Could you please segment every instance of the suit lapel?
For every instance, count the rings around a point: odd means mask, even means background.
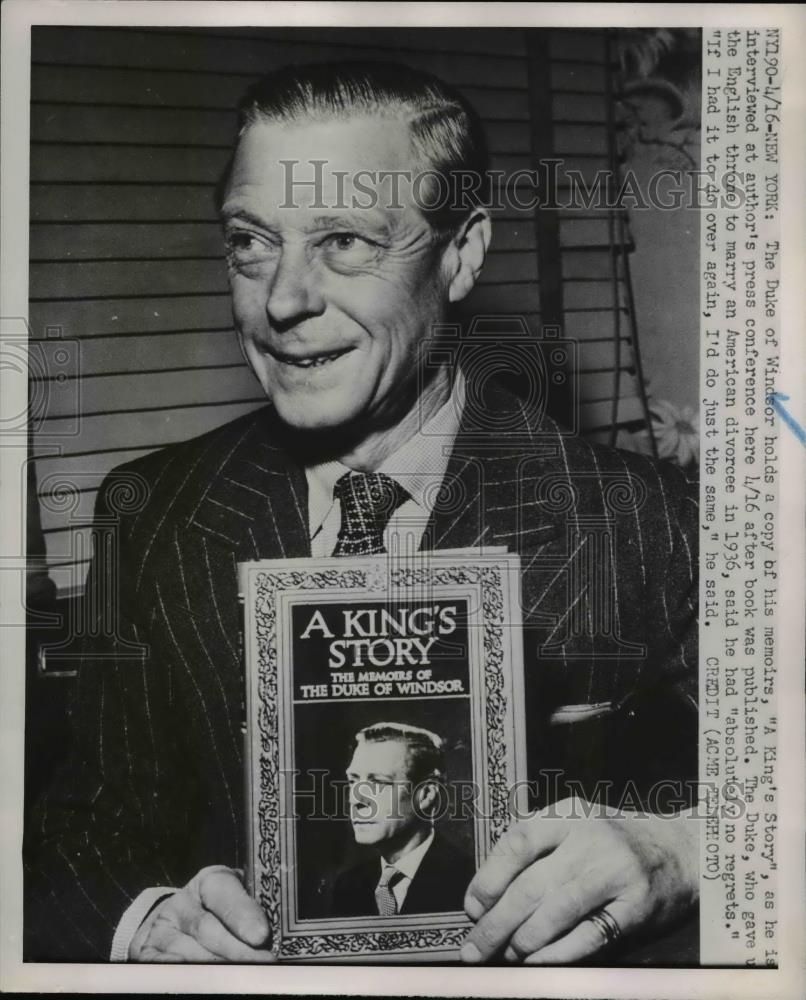
[[[565,523],[540,504],[534,495],[537,484],[559,452],[556,436],[542,428],[536,433],[519,398],[496,386],[488,390],[483,400],[483,412],[488,419],[479,419],[479,401],[466,407],[448,465],[444,482],[423,538],[422,549],[476,548],[483,546],[507,546],[511,551],[528,552],[540,547],[563,532]]]
[[[564,531],[564,519],[543,509],[534,489],[560,451],[557,438],[541,428],[538,434],[518,398],[498,387],[487,390],[482,405],[488,421],[479,420],[480,403],[466,407],[447,467],[444,481],[420,546],[424,549],[446,549],[506,545],[511,551],[528,552],[539,548]],[[200,500],[191,513],[187,525],[235,552],[238,559],[301,557],[310,555],[306,478],[303,469],[284,446],[282,431],[269,409],[261,411],[223,455],[217,453],[198,471]]]
[[[261,411],[257,418],[223,456],[217,456],[215,467],[206,469],[207,483],[188,523],[189,527],[205,533],[209,540],[232,549],[239,559],[302,557],[310,554],[307,485],[303,469],[282,446],[282,438],[270,411]]]
[[[444,879],[451,874],[441,869],[440,860],[440,847],[439,840],[435,840],[425,855],[412,880],[400,911],[404,914],[425,912],[433,908],[444,907],[444,899],[440,905],[440,888],[444,883]]]

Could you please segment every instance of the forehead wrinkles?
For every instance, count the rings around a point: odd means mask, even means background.
[[[235,167],[243,169],[245,160],[260,173],[284,160],[296,160],[305,164],[319,160],[325,161],[327,170],[346,170],[354,173],[362,169],[376,171],[413,170],[419,159],[408,121],[397,116],[364,115],[345,118],[306,119],[289,121],[259,121],[247,127],[239,136],[235,152]]]
[[[392,114],[355,116],[347,118],[309,118],[289,121],[258,121],[246,128],[240,137],[236,148],[225,199],[234,191],[248,191],[252,197],[267,197],[278,206],[316,207],[317,199],[329,206],[342,200],[350,205],[354,195],[363,207],[374,192],[380,206],[400,212],[396,205],[419,212],[412,194],[412,182],[418,173],[431,169],[417,150],[408,117]]]

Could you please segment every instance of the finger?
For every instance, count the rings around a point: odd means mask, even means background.
[[[211,911],[205,911],[197,922],[196,933],[196,938],[201,945],[211,952],[230,962],[247,963],[272,963],[276,961],[274,954],[268,950],[252,948],[230,932]]]
[[[599,951],[604,947],[605,941],[601,933],[595,925],[589,920],[583,920],[567,934],[531,955],[527,955],[524,960],[524,965],[564,965],[577,962]]]
[[[498,841],[472,880],[465,896],[465,909],[470,919],[477,920],[499,900],[509,885],[527,867],[556,848],[568,833],[568,822],[564,819],[548,819],[538,814],[526,820],[516,823]]]
[[[533,914],[514,932],[503,957],[508,961],[517,961],[540,950],[581,923],[591,911],[608,903],[610,899],[603,886],[594,882],[575,879],[557,887],[545,895]]]
[[[535,863],[515,878],[500,898],[478,921],[466,938],[459,956],[465,962],[476,963],[485,961],[501,949],[536,909],[556,874],[552,874],[552,867],[548,861],[544,860]]]
[[[137,929],[129,945],[128,952],[128,959],[132,961],[140,961],[140,953],[145,944],[153,926],[160,913],[163,909],[166,901],[162,900],[146,916]]]
[[[525,958],[524,965],[565,965],[581,961],[605,949],[608,945],[608,941],[598,927],[590,919],[584,919],[568,933]],[[617,903],[609,904],[607,909],[625,933],[627,921],[624,915],[620,918],[616,915],[622,911]]]
[[[198,889],[201,902],[205,909],[214,914],[226,928],[240,940],[255,948],[265,943],[268,937],[270,928],[264,912],[257,902],[249,896],[236,875],[231,871],[219,869],[205,873],[200,880]]]
[[[197,963],[223,962],[221,957],[211,952],[192,937],[179,931],[172,925],[165,923],[156,923],[141,950],[138,960],[144,962],[160,962],[165,961]]]

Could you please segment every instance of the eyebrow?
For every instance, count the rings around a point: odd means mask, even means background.
[[[267,223],[265,219],[247,209],[241,208],[236,206],[228,210],[225,205],[221,210],[221,217],[224,224],[236,220],[247,222],[258,228],[266,230],[274,231],[274,227]]]
[[[390,227],[379,220],[375,221],[368,219],[366,213],[348,212],[340,215],[321,215],[313,217],[305,230],[309,233],[320,231],[333,232],[354,229],[368,231],[381,238],[390,236]],[[221,220],[225,224],[235,221],[246,222],[260,229],[277,233],[276,227],[254,212],[235,204],[229,209],[225,204],[221,210]]]
[[[347,212],[341,215],[322,215],[314,217],[311,221],[311,229],[318,230],[334,231],[348,228],[367,229],[377,234],[385,236],[389,236],[389,226],[379,221],[373,221],[368,218],[366,213],[360,214]]]

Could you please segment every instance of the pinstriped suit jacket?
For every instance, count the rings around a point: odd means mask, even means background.
[[[139,475],[147,485],[147,501],[138,511],[119,515],[119,596],[99,595],[99,559],[91,569],[88,593],[100,602],[119,600],[117,638],[87,640],[73,705],[74,753],[29,823],[26,846],[26,958],[34,960],[106,960],[120,914],[144,887],[183,884],[203,866],[216,863],[240,867],[243,857],[241,714],[242,694],[236,573],[237,561],[309,555],[306,481],[268,407],[181,445],[171,446],[115,471]],[[555,424],[527,412],[516,398],[497,388],[485,398],[495,429],[474,428],[465,417],[448,464],[445,495],[433,512],[422,546],[436,548],[505,544],[522,556],[526,710],[530,777],[544,776],[539,804],[566,793],[575,780],[589,796],[595,781],[610,781],[611,800],[633,786],[643,793],[658,779],[696,778],[696,624],[697,510],[695,490],[679,470],[562,435]],[[98,516],[110,514],[116,478],[113,472],[99,494]]]

